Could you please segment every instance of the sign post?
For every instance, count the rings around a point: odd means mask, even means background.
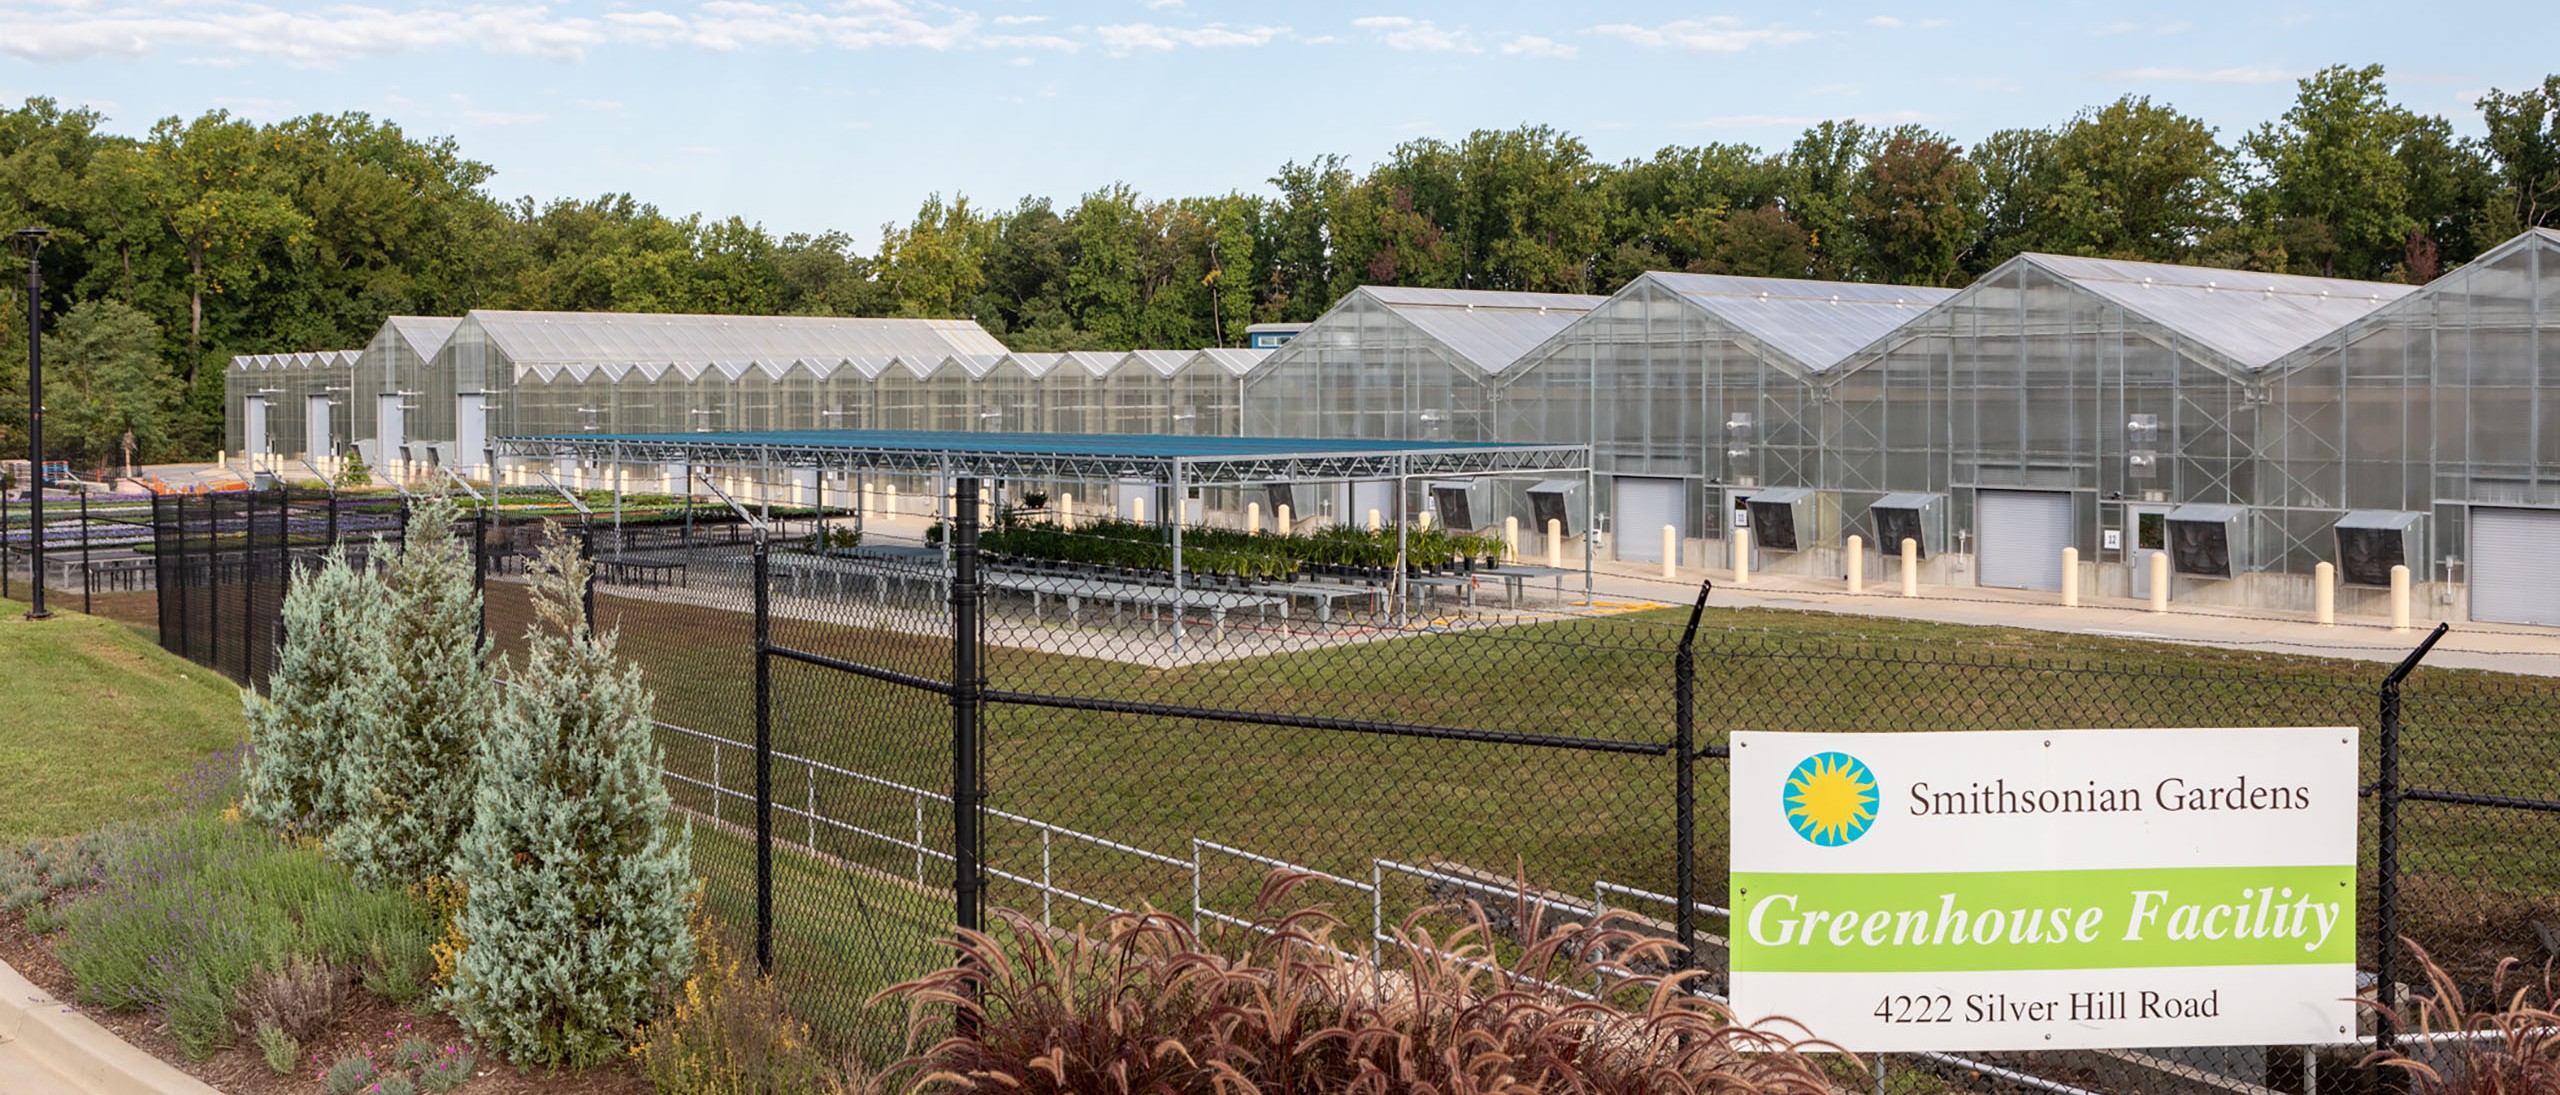
[[[2357,732],[2353,727],[1844,734],[1736,732],[1732,740],[1731,990],[1741,1019],[1786,1018],[1846,1051],[1968,1051],[2335,1043],[2352,1040],[2355,1024]]]

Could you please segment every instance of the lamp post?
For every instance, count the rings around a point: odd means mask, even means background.
[[[16,230],[13,241],[27,259],[29,426],[31,590],[31,607],[24,618],[43,621],[51,616],[45,605],[45,575],[43,511],[44,477],[42,423],[41,342],[40,334],[42,282],[38,257],[48,229],[28,227]]]

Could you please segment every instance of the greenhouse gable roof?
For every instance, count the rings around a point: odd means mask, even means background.
[[[1231,375],[1241,377],[1250,371],[1273,351],[1267,349],[1209,348],[1196,352],[1187,359],[1184,368],[1206,366],[1222,370]]]
[[[1421,330],[1488,376],[1503,371],[1551,336],[1608,299],[1591,295],[1364,286],[1355,291]],[[1303,345],[1312,350],[1317,342],[1300,335],[1279,353]]]
[[[2463,265],[2444,273],[2441,277],[2342,325],[2335,333],[2353,338],[2370,325],[2389,321],[2394,314],[2410,309],[2435,307],[2448,297],[2459,297],[2476,289],[2478,279],[2519,251],[2532,250],[2560,253],[2560,231],[2535,227],[2485,251]],[[2267,370],[2271,373],[2289,371],[2303,364],[2322,348],[2336,345],[2329,338],[2320,338],[2295,348]],[[2560,268],[2545,260],[2543,277],[2560,277]],[[2515,314],[2516,322],[2531,322],[2530,313]]]
[[[413,352],[421,359],[432,359],[441,349],[462,321],[459,317],[394,316],[387,318],[386,325],[400,338],[407,342]]]
[[[1954,289],[1662,272],[1651,272],[1639,278],[1691,302],[1765,346],[1793,359],[1806,372],[1825,370],[1956,293]]]
[[[939,359],[947,356],[1003,354],[1004,346],[977,324],[966,320],[483,311],[466,316],[516,365],[582,361],[657,361],[696,364],[736,360],[888,356]]]
[[[2029,253],[2011,261],[2027,263],[2211,348],[2245,370],[2257,371],[2297,348],[2413,291],[2409,285]]]

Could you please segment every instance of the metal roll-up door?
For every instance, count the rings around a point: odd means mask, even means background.
[[[1676,479],[1620,476],[1613,479],[1615,523],[1615,555],[1619,561],[1662,562],[1662,528],[1668,524],[1679,529],[1679,538],[1686,539],[1684,480]]]
[[[2473,620],[2560,626],[2560,560],[2560,511],[2476,507],[2470,510],[2470,607]]]
[[[1976,518],[1980,584],[1991,587],[2058,591],[2062,586],[2061,550],[2073,544],[2072,497],[2068,492],[1985,490],[1977,491]]]

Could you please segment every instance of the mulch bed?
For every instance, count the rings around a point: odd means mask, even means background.
[[[93,1011],[91,1017],[119,1037],[230,1095],[312,1095],[322,1091],[319,1075],[342,1055],[372,1048],[380,1059],[402,1038],[415,1035],[444,1046],[463,1042],[459,1026],[450,1018],[401,1007],[356,989],[346,994],[351,1005],[335,1018],[329,1029],[306,1045],[303,1064],[291,1075],[278,1075],[266,1064],[253,1039],[245,1035],[201,1061],[190,1061],[155,1018],[141,1013]],[[461,1095],[648,1095],[652,1088],[626,1060],[576,1073],[519,1070],[484,1054],[473,1080],[458,1089]],[[71,978],[47,942],[28,933],[20,913],[0,912],[0,958],[29,980],[64,1001],[76,999]]]

